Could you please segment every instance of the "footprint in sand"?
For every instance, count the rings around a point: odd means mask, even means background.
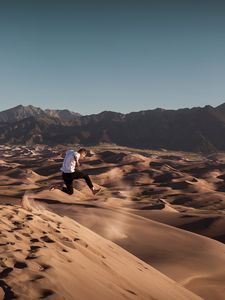
[[[22,269],[26,268],[29,266],[24,262],[20,261],[16,261],[14,265],[15,268]]]
[[[36,253],[40,248],[41,250],[41,246],[38,246],[32,245],[31,244],[29,253],[26,258],[28,260],[39,258],[38,257],[36,254]]]
[[[60,228],[60,226],[62,223],[61,222],[57,222],[57,228]]]
[[[87,248],[88,248],[88,244],[79,238],[74,238],[74,241],[78,243],[78,244],[83,246]]]
[[[46,235],[45,235],[41,237],[41,241],[42,240],[47,243],[54,243],[55,241],[50,238]]]
[[[62,237],[60,240],[63,244],[64,245],[71,248],[75,249],[76,248],[73,242],[73,240],[67,237]]]
[[[36,238],[34,238],[29,241],[32,243],[36,243],[41,241]]]
[[[33,253],[35,253],[40,249],[42,248],[39,246],[31,245],[30,247],[30,251]]]
[[[24,224],[22,222],[18,221],[13,221],[12,224],[18,227],[24,227]]]
[[[14,236],[17,240],[21,241],[23,239],[21,237],[15,234]]]
[[[29,253],[25,259],[28,260],[36,259],[39,257],[33,253]]]
[[[49,266],[51,265],[44,264],[40,264],[39,267],[40,272],[41,271],[45,271],[53,267]]]
[[[69,252],[67,249],[63,248],[62,251],[63,252]]]
[[[25,226],[26,225],[22,224],[20,225],[19,225],[13,228],[14,232],[16,230],[20,230],[24,228]]]
[[[0,274],[0,279],[7,277],[13,270],[13,268],[9,267],[5,268]]]
[[[41,297],[39,298],[44,299],[54,294],[54,291],[53,291],[49,289],[43,289],[41,292]]]
[[[27,216],[26,214],[26,220],[29,220],[27,221],[32,220],[33,220],[33,215],[28,214]]]
[[[2,280],[0,280],[0,288],[3,290],[4,294],[4,300],[8,300],[15,299],[17,298],[16,294],[12,291],[12,289],[7,283]]]
[[[22,233],[23,236],[27,237],[31,237],[31,235],[27,233]]]
[[[11,243],[8,242],[4,243],[0,243],[0,246],[6,246],[10,244]]]

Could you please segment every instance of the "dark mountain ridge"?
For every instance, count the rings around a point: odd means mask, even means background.
[[[77,143],[85,145],[92,145],[104,142],[133,147],[158,149],[163,148],[175,150],[209,152],[225,150],[225,103],[215,108],[211,106],[188,108],[173,110],[156,109],[137,112],[133,112],[126,114],[108,111],[85,116],[65,110],[44,110],[31,106],[24,107],[21,105],[2,112],[0,112],[0,143],[25,144],[31,144],[40,143],[52,145],[61,144]]]

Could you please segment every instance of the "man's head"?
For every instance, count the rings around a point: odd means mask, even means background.
[[[87,150],[84,148],[82,148],[78,150],[79,155],[80,153],[80,158],[82,158],[86,157],[87,153]]]

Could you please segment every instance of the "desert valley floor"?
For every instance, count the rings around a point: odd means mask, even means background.
[[[1,145],[0,150],[0,216],[1,220],[0,233],[0,299],[36,299],[81,300],[92,299],[104,300],[125,299],[172,300],[193,299],[224,300],[225,290],[225,153],[204,155],[183,152],[139,150],[107,145],[91,148],[91,155],[82,162],[81,170],[90,175],[96,187],[101,187],[101,192],[94,197],[83,180],[74,181],[74,194],[70,196],[57,189],[50,191],[49,186],[62,184],[60,169],[65,149],[40,146],[33,147]]]

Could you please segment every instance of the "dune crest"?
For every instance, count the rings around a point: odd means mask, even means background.
[[[101,237],[67,217],[61,217],[47,211],[41,212],[31,212],[17,206],[0,206],[0,214],[2,225],[1,232],[0,295],[4,295],[5,299],[36,299],[45,298],[57,300],[91,299],[95,300],[106,299],[130,299],[189,300],[198,300],[203,299],[185,289],[150,266],[113,243]]]

